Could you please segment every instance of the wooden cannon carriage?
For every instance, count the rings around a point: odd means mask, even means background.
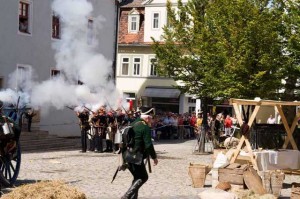
[[[22,123],[22,117],[26,109],[25,108],[17,110],[15,108],[14,110],[7,108],[9,109],[4,109],[0,115],[0,122],[1,126],[0,131],[0,184],[3,186],[12,186],[16,181],[19,173],[21,162],[21,152],[19,139],[20,139]],[[8,117],[12,115],[12,110],[14,115],[13,117]]]

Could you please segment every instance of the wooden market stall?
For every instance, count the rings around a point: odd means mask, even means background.
[[[291,125],[289,125],[283,111],[283,106],[294,106],[296,111],[296,106],[300,106],[300,102],[295,101],[293,102],[284,101],[262,100],[261,99],[257,100],[235,99],[230,99],[230,103],[233,107],[238,121],[240,126],[242,126],[244,122],[242,118],[242,112],[240,111],[240,107],[247,106],[256,106],[247,120],[247,124],[250,129],[255,119],[258,112],[262,106],[272,106],[277,109],[278,112],[281,117],[282,122],[284,126],[287,136],[283,145],[281,148],[286,149],[290,141],[293,149],[298,150],[297,146],[293,137],[293,133],[298,123],[298,119],[300,118],[300,112],[297,112]],[[249,141],[246,136],[242,135],[238,145],[234,152],[230,162],[233,163],[235,162],[241,151],[244,142],[248,150],[253,167],[257,170],[257,163]]]

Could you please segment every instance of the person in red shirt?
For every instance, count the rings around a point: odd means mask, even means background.
[[[230,115],[227,115],[225,121],[224,120],[225,132],[225,136],[231,136],[231,128],[233,123],[230,117]]]
[[[189,124],[190,122],[190,127],[191,135],[194,136],[195,136],[195,129],[197,120],[196,113],[194,112],[192,112],[192,116],[191,116],[190,120]]]

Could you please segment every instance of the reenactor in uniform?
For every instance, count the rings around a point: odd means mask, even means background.
[[[89,139],[90,144],[89,147],[89,151],[95,151],[95,136],[97,133],[99,125],[97,122],[98,120],[98,112],[96,111],[97,112],[92,112],[92,114],[90,114],[89,121],[89,123],[91,127],[90,133],[88,137]]]
[[[107,124],[107,118],[104,106],[99,109],[99,113],[97,117],[97,123],[99,124],[97,132],[95,135],[95,152],[102,153],[103,153],[103,138],[106,134]]]
[[[105,152],[114,152],[113,144],[114,136],[116,132],[117,128],[117,124],[116,123],[115,118],[112,111],[109,111],[107,114],[107,118],[108,126],[106,136],[106,147]]]
[[[79,119],[79,121],[81,132],[81,142],[82,148],[81,152],[86,152],[87,148],[87,131],[90,130],[89,119],[89,114],[88,110],[85,109],[81,112],[77,112],[77,115]]]
[[[150,155],[154,162],[154,165],[157,165],[158,162],[157,157],[151,138],[151,131],[150,127],[152,119],[152,116],[148,115],[141,115],[141,117],[136,119],[131,125],[132,126],[135,133],[134,140],[134,151],[140,151],[143,155],[144,159]],[[131,163],[128,163],[128,168],[132,175],[133,175],[133,179],[132,184],[128,190],[122,197],[122,199],[137,198],[138,198],[138,191],[141,186],[148,180],[148,176],[144,162],[143,160],[140,165]],[[147,160],[150,161],[150,159]]]
[[[30,109],[29,111],[25,113],[25,117],[27,118],[27,128],[28,132],[31,132],[31,129],[32,119],[36,114],[33,109]]]
[[[114,139],[113,137],[114,143],[114,150],[116,154],[119,150],[119,146],[121,139],[115,138],[116,134],[117,136],[121,136],[120,133],[120,129],[122,129],[125,124],[125,115],[122,111],[122,109],[118,109],[116,113],[115,114],[116,131],[115,135],[114,133]]]
[[[122,111],[122,109],[118,109],[116,114],[116,118],[119,129],[120,128],[124,125],[125,121],[125,115]]]
[[[126,115],[124,119],[125,126],[128,125],[129,125],[133,122],[134,122],[136,118],[135,117],[133,112],[132,111],[128,111],[127,110]]]

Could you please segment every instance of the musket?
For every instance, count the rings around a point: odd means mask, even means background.
[[[17,101],[16,108],[16,112],[18,112],[20,99],[20,96],[19,96]]]
[[[85,106],[83,106],[83,107],[94,114],[95,112]]]
[[[123,106],[122,104],[121,106],[124,110],[127,115],[128,115],[128,112],[127,111]]]
[[[105,99],[107,104],[110,108],[110,109],[114,111],[109,102],[107,98],[104,96]]]
[[[74,108],[68,106],[64,106],[67,108],[74,111]]]

